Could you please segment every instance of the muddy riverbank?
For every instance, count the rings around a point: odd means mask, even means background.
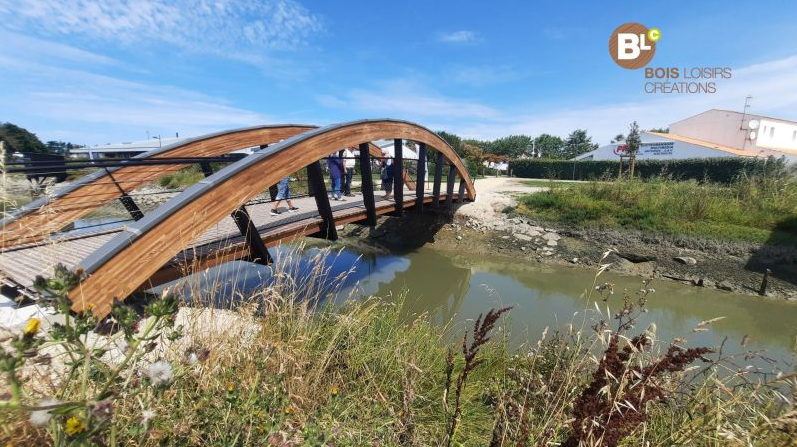
[[[605,252],[612,251],[602,263],[611,263],[609,269],[621,274],[669,281],[759,296],[766,270],[769,269],[764,296],[797,301],[797,249],[730,241],[718,241],[605,229],[578,229],[506,215],[500,211],[512,204],[516,195],[523,192],[535,192],[513,187],[508,181],[487,186],[477,202],[464,205],[456,210],[452,216],[446,212],[430,210],[422,215],[414,215],[410,218],[381,217],[375,230],[368,230],[356,225],[348,225],[340,232],[345,243],[361,246],[374,245],[388,250],[400,247],[427,245],[437,250],[511,258],[517,262],[568,265],[595,270]]]

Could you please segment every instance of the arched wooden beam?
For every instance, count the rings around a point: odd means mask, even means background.
[[[167,174],[184,168],[188,165],[164,165],[160,166],[128,166],[96,171],[57,191],[53,195],[36,200],[14,212],[0,223],[2,234],[1,248],[8,248],[26,243],[39,241],[108,202],[121,196],[123,192],[128,192],[148,183],[155,181]],[[286,124],[257,126],[214,133],[186,140],[133,157],[137,159],[152,159],[172,157],[194,157],[217,156],[241,149],[273,143],[319,127],[311,125]],[[381,150],[371,142],[370,151],[373,156],[381,156]]]
[[[405,139],[424,143],[442,153],[466,181],[467,194],[471,200],[475,198],[475,189],[465,166],[450,146],[436,134],[417,124],[394,120],[364,120],[326,127],[306,132],[276,144],[227,166],[211,176],[190,187],[123,231],[79,264],[87,277],[69,293],[73,310],[80,311],[90,307],[99,318],[108,314],[114,297],[124,299],[190,243],[242,204],[282,178],[326,156],[333,150],[344,147],[353,147],[363,142],[385,139]]]

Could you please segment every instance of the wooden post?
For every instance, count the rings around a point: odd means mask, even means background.
[[[426,158],[426,144],[422,142],[419,145],[417,165],[416,196],[416,210],[421,213],[423,212],[424,199],[425,193]]]
[[[445,206],[449,209],[452,205],[453,196],[454,188],[454,184],[456,176],[456,172],[454,164],[449,164],[449,170],[447,180],[447,195],[445,201]]]
[[[464,193],[465,194],[466,183],[464,178],[461,178],[459,186],[458,195],[458,203],[463,203],[465,199]]]
[[[768,278],[771,273],[771,270],[767,268],[763,276],[762,282],[759,289],[758,294],[762,296],[766,296],[766,290],[768,286]]]
[[[273,263],[273,259],[267,249],[259,233],[245,207],[243,205],[231,213],[231,215],[240,232],[244,237],[250,252],[250,261],[256,263],[264,265],[269,265]]]
[[[319,214],[322,218],[322,222],[320,226],[320,231],[321,237],[331,240],[337,240],[337,236],[334,218],[332,212],[323,178],[323,174],[320,163],[317,161],[307,166],[308,180],[314,192],[314,196]]]
[[[213,174],[212,166],[211,166],[209,162],[203,162],[199,164],[201,168],[204,176],[208,177]]]
[[[245,242],[249,249],[250,253],[249,261],[264,265],[269,265],[273,263],[273,259],[268,251],[251,219],[251,217],[243,205],[232,212],[231,216],[241,234],[245,238]],[[213,173],[212,166],[207,162],[202,162],[200,165],[205,177],[210,177]]]
[[[403,143],[402,139],[394,139],[394,154],[393,167],[394,189],[395,213],[398,217],[403,217],[403,195],[404,185],[403,178],[404,180],[403,165]]]
[[[123,191],[119,199],[119,200],[134,220],[139,220],[145,216],[133,199],[127,193]]]
[[[359,145],[359,154],[360,168],[362,179],[362,190],[364,206],[365,206],[367,214],[367,224],[372,227],[376,226],[375,200],[372,173],[372,169],[368,143],[363,143]]]
[[[433,203],[432,201],[433,208],[439,208],[439,204],[440,194],[443,163],[444,158],[442,152],[438,152],[436,159],[435,170],[434,174],[433,195]]]
[[[123,206],[128,212],[133,220],[137,221],[144,217],[143,213],[135,202],[119,184],[115,179],[108,168],[106,166],[105,170],[108,176],[115,185],[121,194],[119,200]]]

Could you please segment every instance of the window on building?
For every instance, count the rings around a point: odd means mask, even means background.
[[[797,130],[796,130],[794,131],[793,132],[792,137],[792,141],[796,141],[797,139]]]
[[[771,127],[770,128],[769,137],[772,138],[773,138],[774,134],[774,126],[773,126]]]
[[[763,125],[763,129],[761,134],[763,135],[766,134],[767,128],[766,124],[764,127]]]

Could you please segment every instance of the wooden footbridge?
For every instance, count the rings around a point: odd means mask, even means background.
[[[15,211],[0,223],[0,277],[4,294],[37,298],[32,286],[35,275],[50,275],[57,262],[83,271],[83,280],[69,294],[75,311],[90,309],[99,317],[107,316],[114,298],[123,299],[133,293],[229,261],[243,259],[264,264],[273,262],[267,247],[308,235],[337,239],[336,226],[356,222],[374,226],[379,214],[402,215],[407,207],[423,213],[424,207],[451,206],[452,202],[475,199],[474,184],[464,165],[450,146],[436,134],[417,124],[395,120],[365,120],[322,127],[295,125],[263,126],[222,132],[184,141],[123,161],[75,162],[70,168],[93,168],[97,170],[48,196]],[[343,202],[330,202],[324,182],[321,160],[344,147],[359,147],[358,169],[362,178],[360,194]],[[146,214],[134,200],[134,190],[193,164],[200,165],[205,177]],[[299,211],[271,216],[271,200],[263,198],[263,192],[283,178],[306,169],[309,195],[293,199]],[[131,215],[131,222],[111,229],[77,232],[62,232],[68,225],[117,199]],[[393,174],[394,198],[387,201],[374,191],[372,161],[382,157],[381,150],[371,142],[380,140],[394,140]],[[418,157],[414,183],[407,173],[403,153],[403,140],[418,143]],[[431,192],[425,183],[427,159],[434,166]],[[230,159],[230,152],[259,146],[251,155]],[[7,174],[25,170],[6,166]],[[227,165],[214,171],[221,162]]]

